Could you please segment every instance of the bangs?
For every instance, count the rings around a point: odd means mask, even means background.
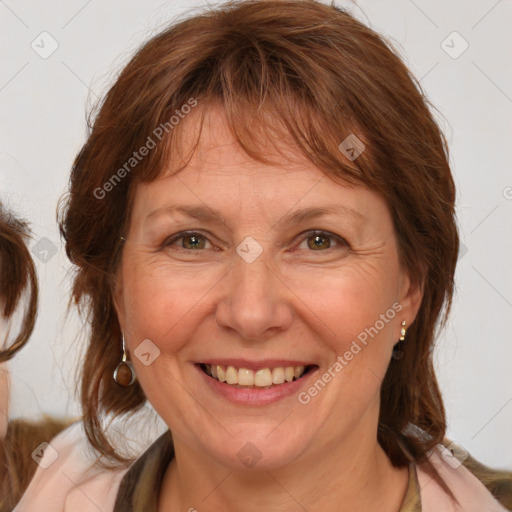
[[[186,54],[162,55],[163,48],[169,48],[170,33],[161,34],[135,56],[130,66],[132,76],[120,76],[120,82],[137,81],[143,88],[125,88],[123,103],[116,108],[120,118],[116,120],[115,126],[126,126],[134,136],[131,147],[126,147],[126,155],[142,145],[157,130],[157,146],[132,175],[136,180],[151,181],[167,170],[171,161],[176,172],[184,167],[197,147],[208,108],[218,108],[223,112],[234,138],[249,157],[263,163],[273,163],[270,155],[275,153],[284,156],[281,150],[286,147],[287,159],[295,153],[307,159],[334,178],[341,178],[346,182],[363,182],[372,187],[368,155],[364,153],[352,161],[339,147],[351,134],[363,142],[366,133],[372,133],[365,125],[375,127],[377,118],[383,119],[382,101],[369,100],[360,112],[355,112],[354,105],[360,109],[366,95],[378,87],[374,84],[365,84],[360,76],[350,71],[350,59],[347,53],[337,48],[320,28],[317,33],[318,38],[314,44],[296,30],[287,39],[271,33],[247,33],[232,26],[207,43],[211,51],[194,52],[193,45],[201,46],[201,23],[211,30],[211,24],[223,20],[195,19],[194,31],[186,22],[172,28],[181,46],[187,48]],[[160,68],[150,69],[142,65],[149,60],[160,62]],[[193,130],[184,129],[192,120],[196,122]],[[345,61],[347,69],[339,68]],[[184,152],[192,146],[192,152]],[[359,98],[353,94],[358,90]]]
[[[198,82],[202,86],[191,94],[187,91],[180,94],[157,127],[156,134],[165,133],[152,161],[141,167],[133,176],[136,181],[150,182],[165,175],[177,173],[186,167],[201,144],[201,137],[206,124],[214,134],[216,127],[208,123],[212,110],[219,112],[235,141],[249,158],[267,165],[277,165],[301,163],[306,159],[335,180],[345,184],[350,183],[364,184],[365,167],[369,164],[366,154],[351,162],[339,147],[341,142],[354,134],[354,129],[338,115],[331,119],[318,112],[318,107],[305,97],[299,97],[289,84],[281,82],[285,86],[284,90],[278,90],[270,84],[262,82],[255,75],[252,82],[245,81],[245,86],[234,94],[232,89],[223,89],[222,84],[234,77],[211,77],[211,83]],[[187,112],[176,124],[177,112],[184,113],[184,108]],[[357,136],[360,141],[364,138],[360,131]],[[193,109],[185,108],[194,103]]]

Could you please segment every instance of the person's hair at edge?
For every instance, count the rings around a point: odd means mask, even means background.
[[[67,196],[62,198],[58,217],[68,256],[77,268],[71,300],[89,315],[91,332],[81,378],[81,399],[86,433],[92,445],[109,459],[126,462],[112,446],[101,426],[104,415],[120,415],[137,410],[145,403],[145,394],[138,383],[121,391],[111,376],[121,357],[121,332],[113,302],[116,271],[122,256],[122,239],[130,220],[131,203],[137,183],[154,181],[179,152],[180,124],[167,131],[165,138],[105,193],[103,187],[156,129],[169,120],[181,106],[196,100],[203,119],[206,109],[214,105],[222,108],[237,141],[250,157],[266,163],[265,142],[276,140],[297,146],[305,157],[338,182],[365,186],[383,195],[392,214],[401,262],[413,282],[422,284],[423,297],[419,313],[407,332],[408,340],[400,359],[392,358],[382,384],[378,441],[396,467],[410,463],[400,446],[404,444],[416,462],[425,462],[436,479],[437,473],[426,457],[427,452],[444,439],[447,419],[432,360],[434,341],[450,310],[459,245],[455,214],[455,188],[449,165],[447,145],[421,87],[387,41],[340,8],[313,0],[230,1],[173,24],[144,44],[125,67],[89,121],[90,134],[74,162]],[[350,162],[338,147],[349,134],[355,134],[367,148],[356,160]]]
[[[8,344],[9,328],[5,335],[6,339],[1,339],[0,350],[0,363],[9,360],[26,344],[34,328],[38,305],[38,283],[34,264],[26,244],[30,232],[27,224],[5,209],[0,202],[0,314],[6,320],[10,319],[19,305],[23,296],[27,293],[27,305],[19,331],[12,342]]]
[[[6,320],[7,331],[1,333],[2,338],[0,348],[0,363],[10,360],[25,346],[33,331],[37,314],[39,290],[37,276],[34,263],[27,246],[31,234],[27,222],[19,218],[0,203],[0,316]],[[17,419],[9,421],[5,438],[0,435],[0,511],[9,511],[14,509],[34,474],[37,466],[33,464],[32,455],[33,448],[39,443],[52,438],[72,422],[68,419],[59,419],[45,415],[36,421]],[[23,304],[25,308],[14,340],[10,340],[9,321]],[[7,387],[0,389],[0,393],[9,392],[8,380],[0,383]]]

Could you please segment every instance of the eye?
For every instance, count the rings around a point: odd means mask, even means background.
[[[206,248],[205,247],[206,243],[209,243],[207,238],[203,235],[197,232],[190,231],[192,232],[182,232],[172,236],[165,241],[162,246],[163,248],[174,245],[177,241],[181,240],[181,243],[178,248],[189,251],[194,251]]]
[[[313,230],[302,235],[303,243],[307,244],[306,249],[314,251],[325,251],[329,249],[335,249],[336,245],[340,248],[348,248],[348,243],[342,238],[329,232],[318,230]],[[211,244],[206,236],[196,231],[190,231],[186,232],[181,232],[166,239],[162,246],[164,248],[177,245],[177,249],[192,252],[196,252],[208,248],[207,244]]]
[[[338,236],[331,233],[325,231],[315,230],[316,231],[311,231],[303,235],[304,241],[307,245],[307,248],[316,251],[323,251],[334,248],[331,241],[335,241],[341,248],[348,248],[348,243],[344,239]]]

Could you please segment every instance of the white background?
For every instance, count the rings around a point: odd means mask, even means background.
[[[457,209],[463,246],[457,272],[457,289],[451,321],[438,342],[436,362],[447,409],[449,424],[448,437],[457,441],[482,462],[492,466],[512,469],[512,269],[512,115],[512,47],[510,33],[512,22],[512,4],[509,0],[455,1],[380,1],[352,3],[338,2],[375,29],[391,38],[439,112],[439,121],[450,142],[452,168],[458,188]],[[31,341],[12,363],[13,397],[11,416],[37,417],[42,413],[71,416],[78,413],[74,392],[81,346],[86,331],[73,308],[66,320],[65,316],[70,284],[70,267],[58,234],[55,212],[58,199],[65,190],[72,161],[85,139],[85,110],[105,93],[107,86],[138,45],[178,14],[200,2],[184,1],[29,1],[1,0],[0,5],[1,66],[0,71],[0,197],[5,204],[30,222],[35,236],[31,246],[45,236],[58,251],[45,263],[35,255],[41,291],[38,321]],[[45,30],[58,42],[58,49],[45,60],[30,47]],[[452,54],[463,48],[464,41],[451,32],[457,31],[470,47],[456,59],[448,55],[440,44],[450,45]]]

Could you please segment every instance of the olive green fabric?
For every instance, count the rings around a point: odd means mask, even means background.
[[[409,479],[407,491],[403,501],[399,512],[421,512],[421,502],[419,489],[419,485],[416,472],[416,466],[414,463],[410,463],[409,468]]]
[[[141,457],[137,459],[123,478],[121,482],[113,512],[157,512],[158,508],[158,499],[162,481],[168,465],[174,456],[174,449],[170,431],[168,430],[155,441]]]

